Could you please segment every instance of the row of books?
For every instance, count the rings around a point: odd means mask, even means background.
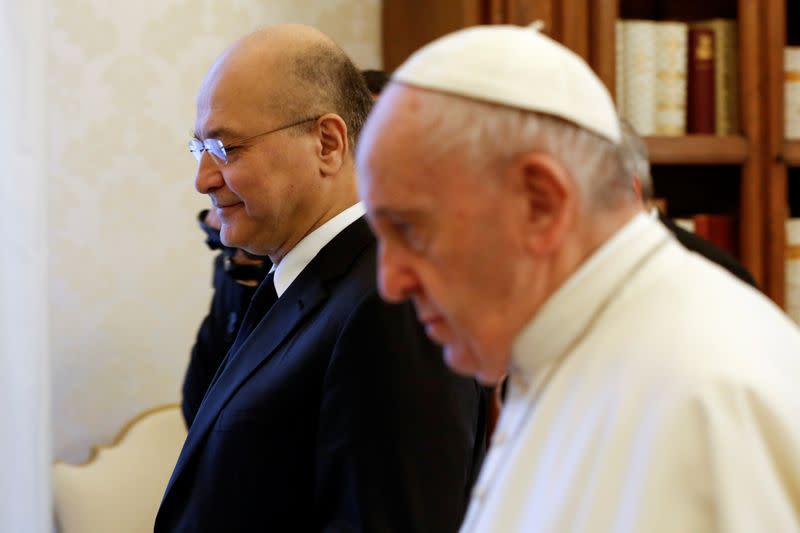
[[[618,20],[616,27],[616,92],[619,113],[642,135],[680,136],[689,133],[723,135],[734,135],[739,133],[737,26],[735,20],[719,19],[694,22],[638,20]]]
[[[784,53],[784,130],[785,138],[790,139],[800,139],[800,46],[790,46],[785,48]]]

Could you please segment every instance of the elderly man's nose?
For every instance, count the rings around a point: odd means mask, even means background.
[[[198,166],[195,178],[195,187],[198,192],[205,194],[221,186],[223,183],[222,175],[212,157],[207,151],[203,151]]]

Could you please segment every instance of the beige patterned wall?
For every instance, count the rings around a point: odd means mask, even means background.
[[[193,123],[194,96],[203,74],[216,55],[235,38],[259,26],[280,22],[304,22],[322,29],[343,46],[362,68],[380,66],[380,0],[142,0],[134,2],[108,2],[104,0],[53,0],[49,49],[50,77],[48,86],[50,206],[51,338],[53,353],[53,420],[56,457],[73,461],[85,459],[92,444],[108,442],[125,421],[147,406],[179,400],[180,382],[197,326],[209,305],[211,256],[195,223],[195,215],[208,201],[193,190],[193,161],[184,147]]]

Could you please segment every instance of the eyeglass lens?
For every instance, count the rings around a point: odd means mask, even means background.
[[[203,152],[207,150],[216,158],[220,161],[227,162],[227,154],[221,141],[217,139],[207,139],[203,141],[196,139],[190,139],[189,144],[189,149],[193,154],[198,162],[201,161]]]

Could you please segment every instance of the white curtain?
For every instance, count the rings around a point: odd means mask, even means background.
[[[49,394],[47,231],[46,145],[49,136],[46,127],[46,32],[47,0],[0,0],[0,405],[0,532],[48,532],[52,530],[51,521]]]

